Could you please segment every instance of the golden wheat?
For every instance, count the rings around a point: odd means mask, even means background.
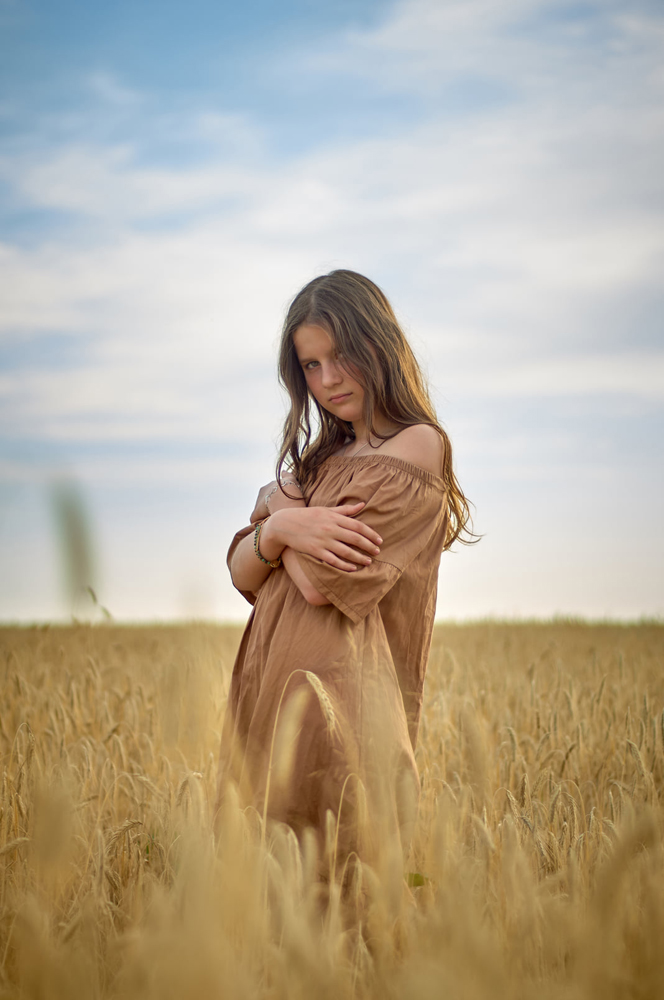
[[[555,623],[439,626],[434,635],[417,756],[423,788],[408,864],[389,851],[376,868],[356,865],[350,887],[344,873],[322,892],[315,837],[298,844],[292,832],[239,807],[231,787],[224,799],[217,840],[212,833],[217,751],[230,672],[241,629],[208,626],[125,628],[113,626],[0,630],[2,788],[0,806],[0,998],[142,998],[362,998],[513,998],[652,997],[664,995],[664,842],[660,799],[664,783],[664,627]],[[314,675],[305,674],[331,728],[335,712]],[[290,757],[275,741],[274,781],[286,780]],[[284,733],[297,727],[301,707],[295,700],[284,714]],[[335,871],[337,828],[330,815],[328,838]]]

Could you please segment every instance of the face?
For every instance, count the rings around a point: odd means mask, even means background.
[[[363,419],[364,390],[360,384],[342,367],[330,335],[321,327],[304,323],[293,334],[293,341],[298,358],[304,373],[308,388],[321,407],[343,420],[354,423]]]

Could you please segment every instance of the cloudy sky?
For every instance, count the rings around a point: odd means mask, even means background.
[[[338,266],[362,270],[387,291],[428,373],[439,412],[454,444],[458,477],[475,506],[479,545],[442,556],[438,617],[585,615],[622,617],[664,615],[664,559],[662,446],[664,401],[664,10],[659,0],[500,0],[246,0],[117,0],[111,5],[79,0],[0,0],[0,619],[53,619],[69,614],[52,500],[54,482],[74,483],[90,520],[98,597],[117,618],[246,617],[248,607],[229,585],[225,551],[271,471],[285,405],[275,379],[275,349],[287,301],[309,278]]]

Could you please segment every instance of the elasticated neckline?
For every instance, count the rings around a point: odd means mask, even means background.
[[[346,465],[354,465],[369,466],[377,463],[391,466],[418,478],[442,492],[446,492],[445,484],[442,478],[412,463],[398,457],[382,454],[360,456],[346,456],[334,455],[330,456],[321,463],[321,467],[331,463],[341,466]]]

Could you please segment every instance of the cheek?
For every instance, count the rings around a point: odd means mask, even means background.
[[[363,392],[363,385],[360,371],[353,365],[346,361],[338,367],[346,381],[350,383],[355,391]]]
[[[321,393],[320,381],[320,377],[317,369],[314,373],[305,373],[305,383],[310,393],[317,399]]]
[[[354,391],[360,399],[364,399],[364,388],[361,382],[357,378],[355,372],[347,376],[348,380],[351,384]]]

